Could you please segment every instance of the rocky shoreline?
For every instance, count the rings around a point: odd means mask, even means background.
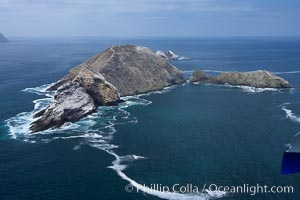
[[[42,131],[54,127],[59,127],[66,122],[74,122],[95,111],[98,106],[114,106],[121,102],[120,96],[126,96],[149,92],[163,89],[165,87],[185,82],[182,72],[178,69],[170,64],[164,59],[149,49],[149,48],[131,45],[123,45],[109,48],[85,62],[70,70],[68,74],[47,90],[57,90],[55,97],[55,102],[50,105],[44,110],[36,114],[37,120],[31,124],[30,128],[32,132]]]
[[[45,109],[35,114],[36,121],[32,123],[30,128],[32,132],[36,132],[58,127],[62,126],[65,122],[74,122],[96,111],[98,106],[114,106],[121,102],[121,97],[156,91],[175,84],[179,84],[185,82],[182,72],[168,62],[169,61],[148,48],[139,46],[129,45],[122,45],[120,46],[114,46],[105,50],[83,63],[71,69],[69,73],[47,90],[56,90],[55,101]],[[269,72],[262,70],[250,72],[230,72],[222,73],[217,76],[211,76],[199,70],[195,70],[190,78],[190,82],[206,82],[220,84],[242,85],[247,86],[263,88],[286,88],[290,87],[289,83],[285,80]]]

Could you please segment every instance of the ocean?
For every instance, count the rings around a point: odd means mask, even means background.
[[[267,200],[300,199],[300,174],[280,175],[281,163],[283,154],[294,135],[300,131],[300,38],[148,38],[134,39],[90,38],[12,38],[10,42],[0,45],[0,200],[62,199],[66,200],[141,199],[249,199]],[[169,87],[161,91],[130,97],[123,97],[126,102],[114,107],[100,107],[97,112],[73,124],[67,124],[59,129],[46,131],[36,134],[30,134],[28,129],[33,113],[45,107],[52,101],[54,93],[45,91],[48,86],[63,77],[70,69],[110,46],[120,44],[132,44],[146,46],[154,50],[170,50],[189,59],[170,62],[184,72],[184,76],[188,78],[194,69],[200,69],[212,75],[227,71],[247,71],[263,69],[268,70],[288,80],[293,87],[289,89],[257,89],[249,87],[237,87],[208,84],[185,84]],[[249,192],[240,193],[205,192],[209,185],[225,186],[258,185],[273,187],[293,186],[293,193],[275,192],[253,194]],[[182,185],[183,191],[179,193],[160,191],[161,187],[171,188],[175,185],[178,190]],[[188,191],[188,185],[200,188],[198,193]]]

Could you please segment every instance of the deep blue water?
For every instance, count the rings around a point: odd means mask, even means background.
[[[73,199],[160,199],[152,195],[133,192],[128,194],[124,188],[129,182],[126,177],[141,184],[159,184],[171,186],[175,184],[185,185],[189,183],[200,186],[213,183],[220,185],[236,186],[241,184],[279,186],[290,185],[294,187],[294,194],[259,194],[252,196],[248,194],[229,194],[223,199],[300,199],[300,174],[280,175],[282,156],[286,146],[300,129],[300,38],[243,38],[161,39],[142,39],[138,40],[83,38],[66,39],[26,38],[15,38],[11,42],[0,44],[0,200],[21,199]],[[33,103],[37,99],[46,97],[23,90],[27,88],[41,94],[41,89],[37,87],[57,81],[73,67],[112,45],[127,43],[150,47],[154,50],[172,50],[176,53],[191,59],[171,62],[185,72],[186,77],[192,69],[203,69],[214,75],[218,71],[244,71],[265,69],[276,73],[289,81],[294,89],[275,91],[252,91],[248,88],[236,88],[201,84],[197,85],[186,84],[172,88],[167,91],[128,99],[128,103],[112,108],[99,108],[98,112],[68,127],[54,131],[31,135],[25,131],[35,104],[37,109],[46,105],[51,99],[43,99]],[[127,155],[143,156],[145,159],[132,160],[133,156],[123,157]],[[284,109],[290,110],[293,114],[288,118]],[[118,157],[123,163],[112,163]],[[128,167],[122,170],[123,164]]]

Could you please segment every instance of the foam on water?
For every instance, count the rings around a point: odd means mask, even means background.
[[[259,88],[247,86],[238,86],[228,85],[224,85],[228,87],[239,88],[246,92],[253,93],[269,92],[280,92],[280,90],[275,88]]]
[[[22,90],[24,91],[46,96],[51,98],[44,98],[33,101],[35,105],[33,111],[20,113],[20,114],[5,121],[9,131],[11,138],[31,143],[48,143],[57,140],[78,140],[78,144],[74,146],[73,150],[79,150],[83,144],[105,151],[116,158],[115,159],[109,168],[115,170],[120,177],[130,183],[134,187],[141,191],[154,196],[165,199],[206,199],[225,196],[224,192],[211,193],[207,190],[205,193],[193,194],[183,194],[167,192],[154,191],[138,183],[126,175],[124,172],[127,166],[125,163],[133,162],[137,160],[147,159],[145,157],[137,155],[129,155],[121,156],[116,154],[114,150],[119,147],[113,144],[112,143],[113,136],[116,131],[114,125],[119,124],[137,123],[139,121],[127,111],[125,109],[131,106],[146,106],[152,103],[151,101],[141,98],[141,97],[153,94],[162,94],[171,90],[176,86],[167,87],[163,90],[132,96],[123,97],[124,102],[117,106],[107,107],[99,107],[98,111],[86,117],[75,123],[66,123],[61,128],[55,129],[50,129],[46,131],[39,132],[32,134],[29,129],[31,123],[35,120],[33,117],[35,113],[47,107],[54,99],[55,92],[45,90],[51,85],[45,85],[35,88],[29,88]]]
[[[221,74],[219,73],[233,72],[231,71],[218,70],[202,69],[204,70],[200,69],[201,71],[210,73],[214,73]],[[288,71],[284,72],[270,72],[277,75],[286,74],[299,74],[300,72],[300,71]],[[194,72],[196,70],[187,70],[182,72],[185,74],[190,74]]]
[[[40,95],[44,95],[48,97],[54,97],[55,93],[55,91],[47,91],[47,89],[51,86],[55,84],[54,83],[50,84],[46,84],[38,87],[32,88],[26,88],[23,90],[21,91],[33,93]]]
[[[220,198],[226,195],[226,193],[221,191],[214,192],[206,191],[204,192],[206,193],[187,193],[187,194],[171,192],[167,192],[156,190],[154,190],[144,185],[142,185],[138,183],[129,177],[123,172],[126,168],[127,166],[122,164],[122,159],[115,153],[113,151],[107,150],[107,152],[115,157],[115,161],[113,161],[113,165],[108,168],[110,168],[116,171],[119,176],[124,180],[129,181],[130,185],[137,189],[137,191],[146,193],[163,199],[178,200],[206,200],[212,198]]]
[[[219,73],[230,72],[230,71],[216,70],[202,69],[204,70],[200,69],[201,71],[206,72],[215,73]],[[182,72],[185,74],[189,74],[195,71],[196,70],[186,70]]]
[[[295,115],[290,109],[286,108],[287,107],[285,106],[289,104],[286,104],[280,108],[284,111],[285,111],[286,115],[286,119],[287,118],[293,121],[294,122],[300,123],[300,116]]]
[[[223,84],[219,84],[207,83],[204,85],[209,86],[215,86],[220,87],[235,88],[242,89],[243,92],[251,93],[255,93],[270,92],[276,92],[278,93],[285,89],[269,88],[259,88],[247,86],[237,85]]]
[[[156,91],[146,93],[137,95],[138,98],[145,96],[149,96],[153,94],[163,94],[169,92],[179,86],[177,85],[173,85],[171,86],[165,87],[164,89]],[[185,83],[180,84],[183,85],[185,85]]]
[[[29,136],[32,134],[28,134],[30,131],[30,124],[34,121],[33,114],[47,107],[53,100],[52,98],[41,98],[43,99],[38,99],[33,101],[34,105],[34,110],[30,112],[24,112],[20,113],[16,116],[6,120],[5,122],[9,129],[9,132],[12,138],[16,139],[18,136],[20,132],[21,136]]]
[[[295,74],[300,73],[300,71],[288,71],[286,72],[273,72],[271,73],[278,74]]]

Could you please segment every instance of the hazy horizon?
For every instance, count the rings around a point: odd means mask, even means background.
[[[295,0],[288,0],[284,1],[276,0],[267,0],[263,1],[255,0],[250,0],[246,2],[241,0],[123,0],[125,1],[117,0],[106,1],[100,0],[54,0],[50,1],[42,0],[0,0],[0,31],[7,37],[112,37],[120,38],[145,37],[264,37],[268,36],[275,37],[296,37],[300,36],[300,28],[298,20],[300,17],[300,2]]]

